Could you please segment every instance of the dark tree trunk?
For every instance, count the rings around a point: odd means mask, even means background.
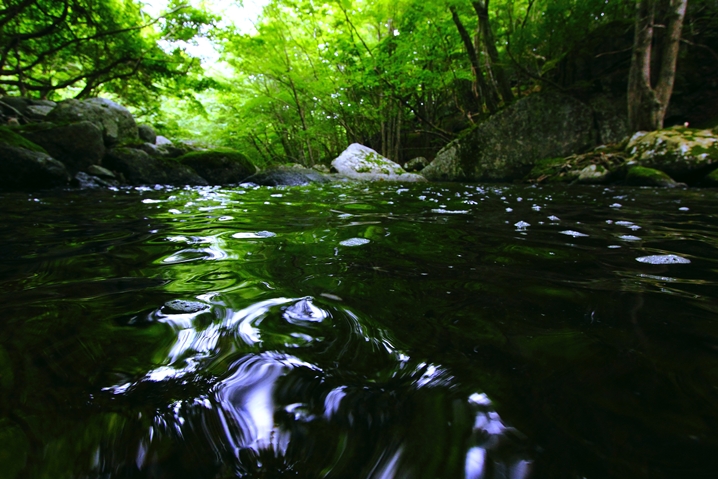
[[[481,106],[482,100],[486,103],[487,108],[493,115],[497,110],[497,106],[493,97],[490,93],[489,87],[484,78],[480,65],[477,53],[472,41],[471,37],[461,21],[455,7],[451,6],[450,9],[452,17],[466,49],[473,70],[479,97],[479,103]]]
[[[489,0],[479,0],[471,2],[478,16],[481,33],[486,50],[490,60],[491,69],[498,85],[498,89],[505,103],[512,101],[514,97],[508,80],[504,70],[501,64],[492,29],[489,20],[488,10],[489,8]]]
[[[632,131],[652,131],[663,127],[663,122],[673,89],[682,27],[688,0],[670,0],[670,6],[663,51],[661,53],[659,76],[654,89],[651,82],[651,60],[655,18],[656,0],[637,0],[636,7],[635,34],[628,86],[628,102],[629,126]]]

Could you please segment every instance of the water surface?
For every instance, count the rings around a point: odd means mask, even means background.
[[[6,478],[532,478],[642,478],[709,477],[718,469],[718,193],[714,190],[678,190],[457,185],[332,185],[318,187],[153,189],[0,195],[0,468]]]

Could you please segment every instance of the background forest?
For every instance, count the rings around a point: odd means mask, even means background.
[[[329,162],[353,141],[367,145],[399,163],[420,155],[430,158],[449,141],[509,103],[538,90],[555,89],[567,92],[585,101],[606,101],[625,106],[637,0],[344,0],[325,2],[306,0],[270,0],[250,33],[203,5],[171,0],[163,14],[152,16],[142,2],[113,0],[3,0],[0,10],[0,88],[7,94],[57,100],[70,97],[108,96],[129,107],[143,121],[153,124],[165,136],[238,149],[258,164],[294,162],[309,166]],[[673,103],[666,116],[666,125],[687,121],[711,122],[718,102],[718,0],[690,0],[685,18]],[[656,10],[654,52],[660,52],[673,1],[648,1]],[[200,39],[208,39],[220,55],[220,60],[202,63],[190,46]]]

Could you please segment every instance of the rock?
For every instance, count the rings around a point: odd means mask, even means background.
[[[612,173],[605,167],[601,165],[593,164],[584,168],[579,172],[577,180],[579,183],[586,184],[603,184],[607,183]]]
[[[94,123],[87,121],[62,125],[56,125],[52,123],[43,123],[27,125],[20,132],[25,138],[43,147],[51,156],[65,164],[71,174],[86,170],[89,166],[99,164],[105,153],[105,148],[102,133]]]
[[[19,147],[0,144],[0,188],[10,190],[30,190],[50,188],[67,185],[70,177],[64,165],[43,152],[31,150]]]
[[[674,181],[669,175],[662,171],[656,169],[639,166],[634,166],[628,170],[626,178],[625,177],[626,184],[636,186],[646,186],[667,187],[672,188],[686,185]]]
[[[362,145],[355,143],[347,148],[339,157],[332,161],[332,166],[339,174],[353,179],[373,181],[399,181],[414,182],[427,181],[424,177],[418,174],[408,173],[398,164],[382,156],[372,149]]]
[[[330,173],[330,169],[327,165],[321,164],[316,164],[312,166],[312,169],[324,174],[328,174]]]
[[[603,94],[594,97],[588,102],[593,111],[598,135],[598,143],[605,144],[619,143],[625,138],[629,136],[627,102],[626,97],[615,97]]]
[[[17,116],[32,120],[42,120],[57,104],[54,102],[46,100],[40,100],[24,97],[13,97],[5,96],[0,99],[0,110],[5,115],[11,117]]]
[[[595,145],[596,135],[592,111],[588,106],[573,98],[562,94],[550,92],[530,96],[520,100],[485,121],[461,138],[451,143],[441,150],[434,161],[422,171],[422,175],[431,180],[442,181],[504,181],[522,178],[529,172],[536,161],[548,158],[563,157],[583,151]]]
[[[143,124],[138,126],[138,134],[140,139],[150,144],[155,145],[157,139],[157,135],[153,127],[147,124]]]
[[[159,135],[156,137],[155,144],[158,146],[168,145],[172,145],[172,142],[164,136]]]
[[[74,177],[71,183],[73,186],[82,189],[96,189],[114,186],[117,186],[119,183],[115,180],[107,181],[99,177],[91,175],[87,173],[83,172],[78,172]]]
[[[116,178],[115,174],[111,171],[103,167],[96,165],[92,165],[86,169],[87,173],[94,176],[104,179],[111,180],[115,180]]]
[[[153,158],[143,151],[129,148],[116,148],[108,151],[103,161],[106,166],[122,174],[131,185],[163,184],[176,186],[189,185],[207,185],[207,181],[201,177],[191,168],[172,160]]]
[[[0,126],[0,145],[17,147],[32,151],[40,152],[47,154],[47,152],[40,146],[28,140],[11,129],[6,127]]]
[[[259,172],[243,181],[256,184],[262,186],[296,186],[317,183],[324,183],[330,181],[327,177],[320,173],[311,169],[304,168],[284,167],[279,167]]]
[[[709,130],[702,130],[680,127],[674,127],[651,132],[638,132],[632,136],[626,149],[627,153],[631,156],[629,164],[658,169],[665,172],[675,179],[683,181],[693,181],[705,176],[706,172],[718,165],[718,136]]]
[[[64,122],[71,123],[86,121],[94,123],[102,131],[105,146],[109,147],[122,143],[137,141],[138,137],[138,130],[132,114],[125,108],[112,101],[102,98],[92,98],[82,101],[71,99],[60,102],[47,116],[48,120],[60,123]]]
[[[140,145],[134,146],[135,149],[139,149],[145,152],[149,155],[154,157],[171,158],[167,151],[163,148],[158,147],[157,145],[146,142]]]
[[[404,165],[404,169],[409,172],[418,172],[422,170],[431,163],[424,157],[416,157],[409,161]]]
[[[209,305],[197,301],[179,300],[172,300],[165,303],[162,308],[162,312],[166,314],[191,314],[203,311],[209,309]]]
[[[176,159],[176,161],[193,169],[201,176],[207,180],[211,185],[222,185],[239,183],[257,172],[256,168],[242,153],[228,149],[218,149],[214,150],[190,152]]]

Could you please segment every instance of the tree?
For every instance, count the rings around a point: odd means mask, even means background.
[[[0,87],[10,92],[45,98],[58,91],[72,91],[74,96],[80,98],[98,93],[103,87],[121,95],[153,88],[153,83],[183,76],[200,65],[180,50],[168,53],[158,46],[158,39],[185,40],[199,33],[202,27],[212,22],[213,18],[201,10],[194,9],[174,1],[168,13],[156,19],[147,18],[137,1],[97,0],[7,0],[0,12]]]
[[[629,126],[632,131],[646,130],[650,131],[662,128],[665,115],[673,90],[683,22],[687,6],[687,0],[670,0],[667,22],[659,64],[659,73],[654,87],[652,83],[651,65],[654,36],[656,9],[657,0],[636,0],[635,34],[628,86],[628,100]]]

